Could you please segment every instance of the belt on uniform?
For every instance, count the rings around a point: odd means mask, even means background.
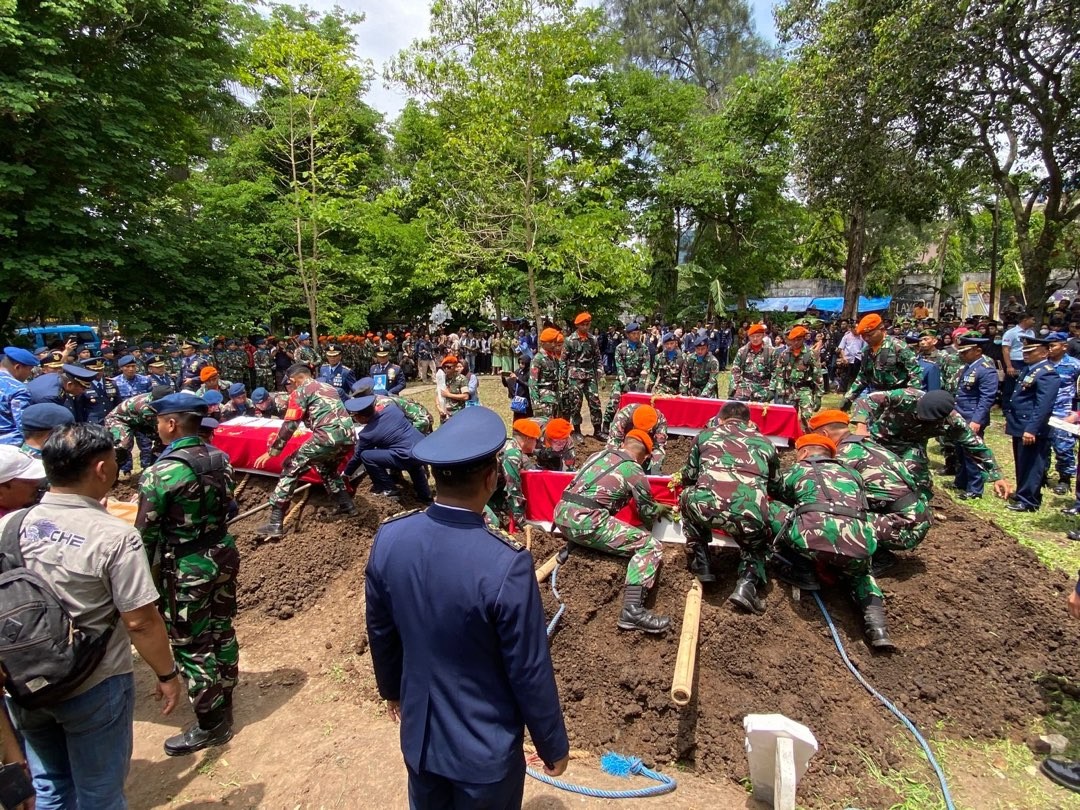
[[[860,520],[866,520],[866,512],[863,510],[836,504],[822,503],[808,503],[800,504],[794,511],[794,515],[801,515],[811,513],[823,513],[832,516]]]
[[[568,492],[564,492],[561,498],[562,501],[595,510],[607,511],[608,507],[593,499],[574,493]]]
[[[896,513],[900,512],[912,505],[918,502],[921,496],[918,492],[909,492],[908,493],[892,502],[884,512],[885,514]]]

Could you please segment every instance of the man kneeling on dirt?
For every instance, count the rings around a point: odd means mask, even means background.
[[[898,562],[893,550],[914,550],[927,535],[931,521],[929,498],[920,489],[909,469],[897,456],[870,437],[849,432],[849,416],[842,410],[824,410],[810,418],[809,425],[814,432],[829,437],[837,446],[837,458],[863,476],[869,509],[874,514],[874,523],[879,546],[873,557],[874,572],[880,575]]]
[[[641,465],[652,451],[652,441],[644,431],[634,429],[627,434],[620,449],[600,451],[588,459],[562,496],[555,510],[554,521],[568,541],[600,550],[623,555],[633,555],[626,574],[623,607],[618,620],[619,629],[639,630],[649,633],[662,633],[669,628],[670,618],[655,615],[644,607],[647,591],[656,581],[662,557],[661,542],[650,534],[651,525],[658,519],[670,514],[671,508],[655,501]],[[632,526],[613,517],[632,499],[636,502],[638,512],[646,528]]]
[[[679,501],[690,571],[703,583],[716,581],[711,571],[708,547],[714,528],[729,534],[740,545],[739,581],[729,600],[745,610],[759,614],[765,611],[765,601],[758,596],[758,588],[766,585],[765,561],[774,536],[770,528],[770,497],[779,498],[782,480],[776,447],[750,424],[750,411],[745,403],[730,400],[720,410],[720,427],[699,432],[683,470],[675,476],[676,482],[685,485]]]
[[[629,430],[638,429],[645,431],[653,441],[653,450],[645,465],[646,472],[657,474],[661,471],[666,454],[667,426],[666,418],[652,406],[642,403],[633,403],[620,409],[610,422],[607,444],[609,449],[615,449],[620,446],[624,437]]]
[[[864,482],[859,474],[836,459],[836,444],[828,437],[812,432],[796,439],[797,459],[783,482],[783,499],[791,509],[776,509],[774,528],[779,544],[797,557],[777,570],[778,578],[807,590],[817,590],[820,586],[809,567],[815,564],[832,569],[849,580],[855,600],[862,606],[866,631],[871,647],[890,650],[895,646],[889,638],[885,620],[883,594],[872,575],[870,559],[877,547],[874,526],[869,516]]]

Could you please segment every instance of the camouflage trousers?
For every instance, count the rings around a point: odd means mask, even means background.
[[[583,398],[587,401],[594,432],[600,432],[603,428],[603,419],[597,379],[593,376],[586,379],[578,379],[570,378],[565,396],[565,410],[572,422],[575,430],[579,430],[582,422],[581,411]]]
[[[291,456],[285,460],[279,480],[269,499],[272,506],[282,507],[288,504],[299,479],[308,469],[314,468],[322,479],[328,493],[333,495],[346,490],[344,481],[338,471],[342,461],[353,449],[352,444],[325,444],[309,439]]]
[[[1050,433],[1051,444],[1055,460],[1055,471],[1062,477],[1074,478],[1076,471],[1076,436],[1057,428],[1051,428]]]
[[[927,498],[923,495],[916,503],[901,512],[875,514],[873,519],[878,545],[891,550],[913,550],[925,539],[931,524],[931,512]]]
[[[804,432],[810,432],[808,421],[820,408],[821,398],[815,391],[809,388],[798,388],[787,393],[784,398],[786,402],[797,409],[801,427]]]
[[[758,491],[746,486],[739,486],[723,497],[711,487],[698,487],[683,489],[679,502],[680,514],[689,555],[698,543],[709,544],[712,530],[719,530],[730,536],[740,547],[739,575],[751,569],[760,584],[768,582],[765,566],[773,538],[773,533],[769,517],[771,506]]]
[[[274,375],[272,369],[264,369],[256,368],[254,371],[254,388],[262,387],[270,391],[274,391]]]
[[[637,391],[640,386],[630,381],[626,382],[616,379],[612,385],[607,406],[604,413],[603,427],[605,431],[609,430],[612,422],[619,408],[619,404],[621,397],[624,393]]]
[[[173,582],[165,581],[164,617],[175,659],[187,686],[196,715],[205,715],[221,708],[237,683],[239,650],[233,623],[236,613],[236,580],[239,567],[239,553],[234,545],[218,545],[204,552],[184,556],[177,559],[177,571]]]
[[[911,473],[920,493],[929,501],[933,493],[933,483],[929,460],[925,443],[918,444],[893,444],[885,446],[899,457]]]
[[[746,402],[769,402],[772,398],[768,382],[759,383],[743,380],[739,385],[734,387],[729,398],[735,400]]]
[[[605,512],[560,504],[556,509],[555,522],[567,539],[576,544],[622,556],[631,556],[625,579],[626,585],[640,585],[648,589],[655,584],[662,559],[662,543],[643,527],[636,527],[616,519]]]
[[[560,416],[562,405],[558,393],[550,390],[542,390],[538,399],[534,398],[531,402],[534,417],[550,419]]]
[[[847,581],[854,597],[861,605],[872,597],[883,598],[883,593],[872,574],[871,561],[872,549],[863,557],[853,557],[824,549],[827,544],[835,545],[835,530],[830,533],[820,532],[817,539],[821,541],[821,549],[810,548],[803,531],[796,529],[789,520],[791,512],[788,506],[772,502],[770,512],[770,519],[779,547],[788,549],[816,565],[830,569]]]
[[[153,464],[160,449],[160,442],[157,437],[132,427],[126,423],[118,420],[109,420],[107,416],[105,425],[108,429],[113,442],[114,447],[120,448],[132,453],[133,448],[137,443],[139,450],[140,464],[143,469]],[[132,471],[133,461],[130,456],[120,468],[120,472],[126,473]]]

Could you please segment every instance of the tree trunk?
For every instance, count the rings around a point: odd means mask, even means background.
[[[845,262],[844,299],[842,317],[848,319],[858,319],[858,300],[862,290],[865,277],[864,259],[866,231],[866,210],[857,202],[850,211],[845,235],[847,254]]]

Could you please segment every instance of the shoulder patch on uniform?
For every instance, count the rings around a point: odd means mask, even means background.
[[[417,508],[417,509],[406,510],[395,514],[381,521],[380,525],[385,525],[389,523],[405,517],[423,512],[425,510]]]
[[[499,529],[494,529],[489,526],[485,526],[488,532],[515,551],[520,551],[524,550],[525,546],[517,541],[513,536]]]

